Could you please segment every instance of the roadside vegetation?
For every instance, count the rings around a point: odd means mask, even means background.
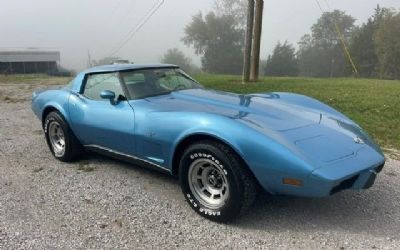
[[[267,77],[261,78],[259,82],[243,84],[240,76],[226,75],[198,74],[193,77],[206,87],[218,90],[245,94],[249,93],[270,92],[293,92],[308,95],[324,102],[332,106],[342,112],[355,121],[368,131],[381,146],[388,149],[395,149],[400,150],[400,81],[369,79],[339,78],[328,79],[316,78],[282,77]],[[16,102],[11,100],[22,100],[20,102],[27,101],[35,86],[65,85],[72,79],[67,77],[51,77],[44,75],[0,75],[0,101],[11,103]],[[19,84],[21,86],[12,91],[4,85]],[[19,95],[23,95],[20,99]]]
[[[30,100],[33,91],[39,89],[46,88],[50,86],[62,85],[66,85],[71,79],[70,77],[53,77],[42,74],[8,75],[0,74],[0,102],[9,103],[20,103],[25,102]]]
[[[350,77],[355,75],[364,78],[400,79],[400,36],[398,31],[400,27],[400,11],[393,8],[382,7],[378,5],[368,20],[358,26],[355,18],[346,12],[339,10],[333,10],[322,14],[311,27],[310,31],[299,40],[296,47],[292,41],[278,41],[273,51],[261,55],[266,59],[260,62],[260,73],[271,76],[328,77]],[[196,55],[201,58],[201,71],[211,74],[228,74],[237,75],[241,74],[243,66],[243,52],[246,16],[247,0],[218,0],[211,11],[195,15],[185,28],[182,40],[185,45],[194,49]],[[198,72],[198,68],[191,69],[190,59],[178,48],[167,50],[163,57],[163,62],[185,66],[186,71],[193,72]]]
[[[49,76],[45,74],[11,74],[7,75],[3,74],[0,74],[0,84],[15,84],[13,83],[19,84],[24,83],[22,84],[47,85],[57,85],[67,83],[73,78],[71,77],[55,77]]]
[[[332,106],[342,112],[362,126],[382,146],[388,149],[393,148],[400,149],[400,81],[394,81],[371,79],[338,78],[334,79],[304,78],[280,77],[272,77],[262,78],[259,82],[255,83],[242,84],[240,76],[206,75],[197,75],[195,78],[208,88],[238,93],[275,92],[293,92],[308,95],[324,102]]]

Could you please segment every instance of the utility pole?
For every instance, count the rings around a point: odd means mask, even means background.
[[[254,0],[248,0],[248,4],[247,23],[246,33],[245,44],[244,58],[243,75],[243,82],[249,82],[250,78],[251,62],[251,56],[252,50],[253,36],[254,16]]]
[[[254,29],[254,37],[252,49],[252,58],[250,80],[253,81],[257,81],[259,77],[260,54],[262,28],[263,16],[264,0],[255,0],[256,2],[255,10]]]
[[[89,50],[87,50],[88,58],[87,64],[89,68],[92,67],[92,62],[91,55]]]

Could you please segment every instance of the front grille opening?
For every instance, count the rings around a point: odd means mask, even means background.
[[[341,182],[341,183],[333,188],[330,193],[331,195],[339,192],[343,190],[350,189],[352,187],[359,176],[360,175],[355,175],[357,176],[354,176]]]
[[[375,171],[378,173],[380,173],[382,171],[385,164],[380,165],[379,167],[377,167]]]

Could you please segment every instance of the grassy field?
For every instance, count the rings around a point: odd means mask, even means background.
[[[44,84],[48,85],[67,84],[72,78],[70,77],[52,77],[45,74],[28,74],[24,75],[20,74],[16,75],[8,75],[0,74],[0,84],[13,84],[20,83],[37,85]]]
[[[232,92],[241,93],[272,92],[272,91],[301,93],[318,99],[334,107],[354,120],[370,133],[380,145],[388,149],[392,148],[400,150],[400,81],[390,81],[370,79],[354,79],[350,78],[336,79],[292,78],[263,78],[257,83],[242,84],[240,76],[207,75],[203,74],[194,77],[205,86],[210,88]],[[0,84],[18,83],[48,85],[57,84],[66,84],[71,78],[60,78],[50,77],[43,75],[18,75],[8,76],[0,75]]]
[[[209,88],[238,93],[275,92],[293,92],[307,95],[320,100],[332,106],[348,116],[359,124],[382,146],[386,148],[400,149],[400,81],[390,81],[371,79],[354,79],[350,78],[330,79],[300,78],[262,78],[258,83],[241,84],[241,78],[236,76],[204,75],[198,75],[195,78],[204,85]]]

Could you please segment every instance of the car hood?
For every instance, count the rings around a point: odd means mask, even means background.
[[[270,129],[281,131],[304,127],[313,124],[318,124],[321,119],[321,115],[319,111],[287,103],[276,95],[272,94],[268,95],[243,95],[211,90],[197,89],[174,92],[167,96],[157,97],[148,99],[154,104],[158,106],[157,110],[169,111],[200,112],[204,112],[216,114],[239,120],[243,120],[256,126],[263,127],[267,126]]]
[[[250,127],[285,146],[298,155],[303,155],[321,164],[329,164],[337,160],[355,156],[360,149],[367,148],[373,153],[382,154],[379,148],[367,134],[358,126],[351,121],[342,117],[295,103],[289,101],[285,97],[275,93],[263,94],[242,95],[210,90],[196,89],[174,92],[167,96],[161,96],[148,99],[152,104],[155,112],[201,112],[221,115],[233,119]]]

